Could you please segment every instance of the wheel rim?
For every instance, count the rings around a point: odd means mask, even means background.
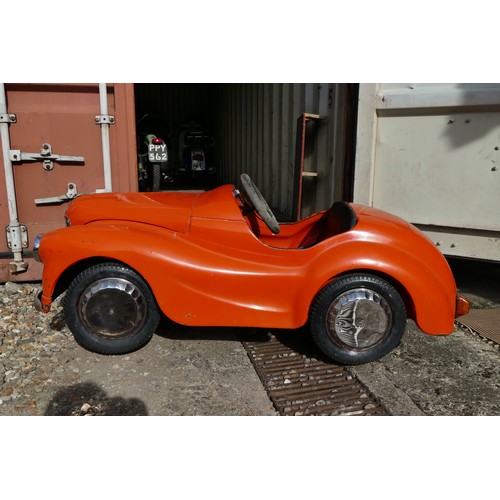
[[[133,334],[141,328],[146,319],[146,300],[143,294],[135,284],[123,278],[105,278],[94,282],[88,286],[80,297],[78,304],[78,312],[82,322],[88,330],[98,335],[109,337],[125,337]]]
[[[347,291],[337,297],[329,307],[326,318],[326,325],[329,336],[336,343],[355,350],[365,350],[373,347],[385,339],[392,329],[393,317],[391,309],[388,303],[382,295],[372,290],[364,288],[355,288]]]

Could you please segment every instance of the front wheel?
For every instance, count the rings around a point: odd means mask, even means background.
[[[65,319],[77,342],[89,350],[103,354],[122,354],[135,350],[148,342],[159,324],[160,316],[155,300],[146,282],[136,273],[124,265],[112,263],[91,266],[76,276],[68,288],[64,302],[64,313]]]
[[[399,344],[406,326],[406,310],[402,298],[392,285],[379,277],[367,274],[349,274],[336,279],[325,286],[315,298],[311,307],[310,322],[312,336],[319,349],[331,359],[342,364],[355,365],[371,362],[385,356]]]

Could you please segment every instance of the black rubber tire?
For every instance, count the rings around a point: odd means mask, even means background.
[[[152,167],[152,171],[151,190],[152,192],[156,192],[160,191],[161,181],[161,168],[160,164],[153,164]]]
[[[385,356],[399,344],[404,333],[406,325],[406,309],[403,301],[397,290],[388,282],[374,275],[353,273],[336,279],[325,286],[317,295],[313,301],[310,312],[310,328],[313,339],[320,350],[332,360],[340,364],[355,365],[372,362]],[[369,294],[373,293],[385,300],[385,304],[390,309],[391,317],[385,335],[372,346],[357,349],[343,342],[336,332],[332,332],[327,328],[328,316],[328,311],[337,298],[346,293],[359,289],[367,290]]]
[[[245,173],[240,175],[240,179],[245,193],[255,209],[272,233],[276,234],[280,234],[280,227],[277,220],[266,201],[254,183],[248,175]]]
[[[78,343],[87,349],[102,354],[124,354],[135,350],[143,346],[150,340],[160,321],[160,314],[154,297],[146,282],[134,271],[123,265],[115,263],[105,263],[89,267],[76,276],[71,283],[65,295],[63,308],[66,322]],[[105,298],[106,293],[114,294],[112,300],[115,302],[108,302],[108,306],[99,311],[98,322],[105,322],[108,318],[112,324],[113,320],[128,324],[123,318],[128,318],[129,310],[136,313],[138,324],[133,326],[133,331],[115,334],[106,334],[93,329],[88,323],[95,318],[89,312],[89,316],[93,319],[88,320],[85,314],[86,310],[83,304],[95,299],[94,308],[99,306]],[[117,289],[112,287],[105,288],[106,280],[127,284],[134,291],[135,299],[130,294],[121,294],[127,302],[117,301]],[[103,290],[97,290],[90,299],[85,298],[84,293],[91,295],[90,286],[97,287],[100,283],[104,283]],[[136,302],[140,302],[140,307],[134,308]],[[116,305],[117,314],[113,311]]]

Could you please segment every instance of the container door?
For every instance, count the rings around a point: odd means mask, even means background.
[[[105,181],[101,125],[103,121],[98,84],[72,85],[52,84],[5,84],[9,116],[15,115],[15,120],[9,124],[10,150],[14,179],[18,218],[23,234],[23,257],[27,265],[27,270],[13,273],[9,264],[12,260],[11,244],[5,230],[0,240],[0,281],[27,281],[41,279],[42,266],[32,258],[33,241],[38,234],[65,226],[64,214],[69,201],[75,194],[92,193],[104,189]],[[109,125],[112,191],[137,191],[137,171],[133,85],[116,84],[107,86],[108,117],[112,120]],[[3,159],[0,158],[1,165],[0,186],[0,218],[4,229],[9,225],[9,215]]]

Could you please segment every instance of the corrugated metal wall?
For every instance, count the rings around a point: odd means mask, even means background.
[[[179,84],[159,84],[135,84],[135,101],[137,118],[140,119],[144,114],[154,112],[163,114],[172,127],[195,121],[209,127],[213,126],[214,108],[214,102],[213,97],[216,84],[195,84],[191,83]]]
[[[303,112],[328,116],[327,121],[314,125],[306,137],[306,153],[305,170],[318,172],[318,177],[305,178],[302,217],[329,206],[333,201],[344,197],[343,177],[346,155],[346,141],[348,84],[230,84],[218,85],[216,91],[216,135],[224,139],[218,142],[218,150],[221,167],[221,177],[224,181],[236,183],[240,174],[245,171],[252,177],[271,206],[288,218],[291,214],[293,191],[293,175],[296,150],[296,121]]]
[[[173,127],[193,120],[204,124],[215,137],[216,159],[219,167],[218,183],[238,183],[239,175],[245,171],[252,177],[273,209],[281,213],[283,218],[290,217],[293,198],[293,173],[296,151],[296,121],[304,112],[328,116],[325,122],[308,127],[305,166],[305,170],[318,172],[318,177],[304,179],[302,217],[329,206],[333,201],[349,197],[344,184],[345,172],[350,166],[349,120],[352,115],[352,88],[351,84],[315,83],[254,83],[250,84],[135,84],[137,116],[153,111],[164,113]]]

